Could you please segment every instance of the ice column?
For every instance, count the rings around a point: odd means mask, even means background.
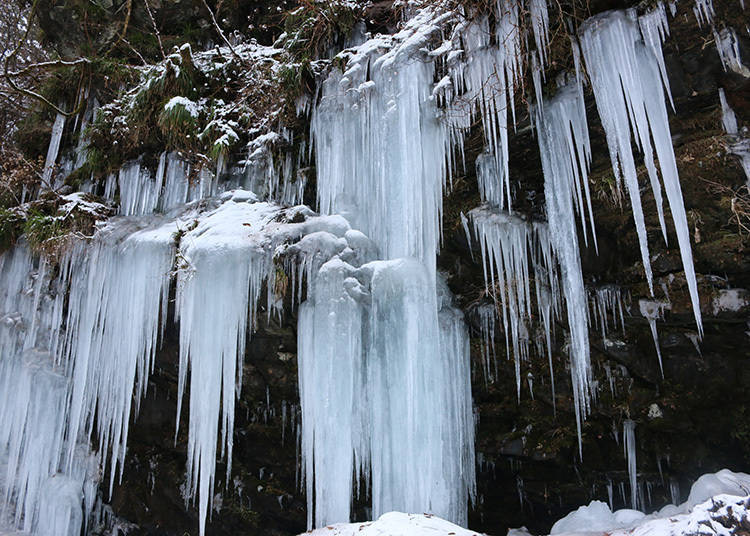
[[[430,99],[434,70],[433,62],[419,61],[417,48],[370,57],[363,52],[352,61],[344,74],[334,71],[323,84],[321,101],[313,114],[311,130],[314,138],[318,174],[317,193],[321,213],[340,213],[378,245],[382,258],[416,257],[434,272],[442,207],[442,188],[446,172],[446,154],[448,146],[446,128],[438,121],[436,104]]]

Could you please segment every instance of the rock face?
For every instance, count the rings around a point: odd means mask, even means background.
[[[592,93],[586,92],[593,161],[590,175],[599,252],[579,238],[584,278],[591,291],[591,352],[597,397],[582,430],[582,460],[579,456],[564,325],[556,329],[552,359],[555,387],[553,400],[550,367],[546,355],[533,355],[522,365],[520,401],[512,357],[506,354],[502,322],[496,324],[492,379],[488,381],[482,307],[489,304],[476,245],[468,242],[460,216],[481,203],[474,169],[459,170],[444,201],[443,240],[437,263],[469,324],[472,332],[472,389],[477,415],[476,443],[478,496],[470,510],[468,526],[473,530],[502,535],[508,527],[525,526],[536,532],[548,532],[555,519],[595,498],[621,509],[631,503],[627,461],[623,453],[623,420],[634,420],[639,504],[647,511],[684,498],[691,483],[701,474],[727,467],[740,471],[750,464],[750,406],[745,392],[750,381],[750,195],[739,159],[727,150],[732,142],[724,133],[718,90],[722,88],[740,123],[750,124],[750,80],[723,66],[706,25],[699,29],[690,0],[683,0],[669,21],[671,34],[663,48],[674,104],[670,125],[688,217],[704,322],[703,339],[698,337],[675,235],[664,246],[655,209],[645,211],[656,297],[650,297],[644,279],[636,232],[625,200],[617,197],[604,131],[598,121]],[[260,314],[258,330],[248,335],[242,389],[236,404],[232,482],[217,478],[212,516],[205,534],[297,534],[306,530],[306,501],[299,459],[300,416],[297,380],[297,311],[287,296],[281,321]],[[179,354],[178,329],[168,323],[145,398],[131,428],[122,482],[115,485],[109,504],[121,522],[133,524],[130,535],[197,535],[198,511],[183,500],[187,444],[185,425],[174,438]],[[519,121],[509,143],[511,181],[520,212],[537,219],[543,213],[543,176],[537,142],[528,117],[519,112]],[[176,0],[158,3],[159,24],[195,23],[200,29],[211,26],[200,3]],[[749,50],[743,30],[750,19],[732,0],[716,3],[716,25],[729,24],[737,30],[740,56]],[[65,34],[77,12],[44,0],[40,23],[47,35]],[[610,307],[606,337],[594,321],[597,303],[605,308],[613,302],[596,301],[596,289],[615,288],[622,298],[622,327]],[[270,2],[243,3],[224,29],[243,28],[248,17],[269,16]],[[387,29],[390,12],[382,3],[373,4],[370,28]],[[476,128],[466,142],[466,162],[474,162],[483,145]],[[592,12],[628,6],[628,1],[593,2]],[[356,521],[370,518],[363,499],[353,506]],[[655,310],[658,347],[645,310]],[[147,13],[138,5],[134,20],[147,27]],[[268,44],[277,36],[270,30],[257,35]],[[80,44],[62,40],[57,46],[73,50]],[[654,206],[652,193],[643,191],[644,204]],[[648,309],[639,308],[641,298],[657,304]],[[104,32],[114,36],[117,30],[106,20]],[[657,347],[664,367],[660,371]]]

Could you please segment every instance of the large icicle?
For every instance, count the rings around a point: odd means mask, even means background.
[[[85,445],[75,444],[70,452],[66,451],[65,436],[67,405],[71,380],[65,369],[55,357],[65,295],[58,282],[52,281],[50,266],[33,256],[22,241],[15,248],[0,255],[0,394],[0,512],[0,518],[25,531],[41,535],[78,534],[92,509],[99,475],[98,462],[88,463],[90,455]],[[63,462],[69,455],[73,461],[66,470]]]
[[[271,256],[247,229],[262,228],[278,214],[278,207],[265,203],[247,203],[240,199],[226,202],[185,235],[180,250],[180,257],[184,265],[178,273],[176,311],[180,324],[180,362],[178,410],[178,421],[189,365],[191,378],[189,414],[187,485],[190,496],[199,495],[199,534],[204,535],[206,517],[213,494],[217,442],[218,438],[227,461],[227,475],[231,474],[232,438],[235,399],[240,385],[248,323],[253,319],[262,284],[270,268]],[[221,436],[219,436],[219,420],[221,420]]]
[[[424,24],[427,29],[413,35],[404,30],[404,36],[394,35],[393,40],[412,38],[382,55],[382,48],[393,45],[385,37],[367,42],[349,62],[346,72],[334,70],[322,85],[320,103],[313,113],[311,129],[315,144],[318,201],[322,213],[340,213],[377,244],[383,258],[416,257],[434,270],[442,207],[442,187],[446,173],[446,155],[449,147],[446,127],[439,122],[437,108],[431,96],[434,67],[432,62],[419,60],[420,50],[428,43],[432,21],[428,18],[411,21],[411,25]]]
[[[73,246],[63,263],[65,278],[70,286],[66,322],[67,328],[61,351],[61,358],[72,370],[72,384],[66,436],[70,454],[81,433],[91,434],[95,415],[98,444],[101,452],[109,454],[110,494],[119,463],[121,473],[125,457],[132,402],[137,406],[145,392],[157,347],[157,341],[164,328],[171,271],[174,258],[174,233],[178,229],[174,223],[157,222],[142,230],[144,224],[124,220],[112,224],[99,233],[93,243],[80,242]]]
[[[588,334],[587,296],[583,280],[577,235],[575,212],[575,200],[581,198],[580,180],[587,182],[587,172],[590,161],[589,143],[582,89],[579,82],[559,89],[556,97],[537,108],[536,119],[537,132],[545,179],[545,196],[550,240],[561,268],[562,290],[565,297],[570,335],[570,364],[578,437],[579,453],[582,457],[582,422],[588,414],[591,394],[591,369]]]
[[[581,43],[599,112],[606,135],[614,172],[619,184],[620,178],[624,178],[629,195],[640,243],[641,254],[649,286],[653,290],[652,276],[643,210],[640,197],[636,166],[631,147],[630,127],[636,134],[636,141],[642,150],[665,237],[666,233],[661,205],[661,189],[654,159],[655,150],[674,223],[696,322],[701,333],[702,326],[696,279],[690,243],[690,236],[672,144],[658,63],[652,52],[641,41],[634,10],[605,12],[585,21],[580,30]]]
[[[473,425],[468,358],[468,337],[461,313],[450,306],[448,290],[442,287],[437,298],[428,270],[417,261],[406,259],[372,262],[357,269],[334,258],[323,267],[315,280],[313,296],[302,305],[299,328],[300,382],[303,417],[303,446],[308,496],[308,522],[315,526],[348,520],[351,501],[359,475],[371,481],[373,518],[392,510],[431,512],[465,525],[468,495],[474,491]]]

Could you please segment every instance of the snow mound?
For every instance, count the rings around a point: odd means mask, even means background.
[[[435,516],[428,514],[407,514],[399,512],[389,512],[381,516],[377,521],[371,522],[331,525],[306,533],[315,536],[449,536],[479,536],[479,533],[465,529]]]
[[[687,501],[679,506],[668,505],[649,516],[635,510],[623,509],[612,512],[606,503],[594,501],[577,509],[555,523],[551,530],[550,535],[597,534],[640,536],[675,536],[685,534],[711,534],[728,536],[736,533],[737,528],[750,529],[750,475],[725,469],[715,473],[703,475],[694,483]]]

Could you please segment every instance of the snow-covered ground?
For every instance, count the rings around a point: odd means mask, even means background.
[[[555,523],[549,534],[556,536],[674,536],[686,535],[707,536],[742,536],[750,533],[750,475],[725,469],[715,473],[703,475],[693,484],[687,501],[678,506],[668,505],[648,515],[636,510],[624,509],[612,512],[607,504],[600,501],[594,501],[577,509]],[[391,511],[372,522],[330,525],[305,534],[313,536],[480,536],[477,532],[465,529],[430,514],[407,514]],[[525,528],[508,530],[507,536],[532,536]]]

